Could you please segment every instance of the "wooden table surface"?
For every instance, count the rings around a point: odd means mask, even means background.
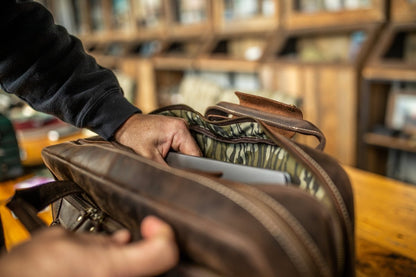
[[[346,170],[350,177],[353,186],[355,201],[357,260],[356,265],[357,277],[370,276],[390,277],[391,276],[416,276],[416,186],[410,185],[377,175],[352,168],[346,167]]]
[[[355,198],[356,224],[356,250],[357,256],[356,267],[357,277],[375,276],[379,277],[402,276],[416,276],[416,187],[380,176],[348,167],[345,168],[350,177],[353,187]],[[5,227],[6,242],[10,247],[29,237],[26,232],[21,226],[10,214],[3,205],[5,200],[13,194],[15,180],[6,182],[0,183],[0,211]],[[49,219],[47,212],[43,215],[45,220]]]

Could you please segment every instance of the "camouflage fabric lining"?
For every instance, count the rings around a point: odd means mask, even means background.
[[[165,110],[159,113],[163,115],[183,118],[189,123],[190,129],[202,152],[205,157],[227,162],[287,172],[290,175],[292,184],[299,187],[315,196],[321,201],[329,203],[324,189],[319,184],[311,173],[291,155],[284,149],[278,146],[270,140],[262,129],[261,125],[256,122],[237,122],[234,120],[227,120],[212,122],[207,121],[201,114],[192,111],[180,109],[173,109],[171,110]]]

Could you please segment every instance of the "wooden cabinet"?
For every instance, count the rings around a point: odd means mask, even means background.
[[[360,118],[358,147],[359,151],[358,166],[363,169],[378,173],[410,183],[416,183],[416,177],[414,173],[414,166],[416,162],[416,147],[413,117],[416,117],[416,60],[415,56],[416,42],[416,2],[404,0],[390,1],[390,20],[383,29],[378,41],[376,42],[370,58],[363,68],[362,93],[360,99]]]
[[[208,76],[221,79],[223,83],[227,83],[226,87],[218,87],[217,94],[224,90],[247,90],[239,86],[240,82],[236,81],[247,77],[248,82],[257,83],[261,82],[258,71],[261,60],[268,46],[270,37],[278,30],[279,22],[279,12],[280,1],[272,0],[236,1],[230,0],[211,1],[211,16],[210,20],[212,28],[208,33],[206,29],[200,29],[199,36],[171,36],[167,38],[168,43],[166,48],[152,58],[155,67],[157,78],[157,83],[163,86],[167,82],[172,82],[169,86],[182,88],[184,82],[191,74],[193,79],[201,79],[200,86],[211,81],[204,82],[204,78]],[[194,101],[187,104],[198,106],[201,99],[200,93],[215,94],[207,91],[202,92],[195,88]],[[206,105],[215,104],[207,101],[214,101],[212,96],[209,100],[205,97]],[[189,100],[189,94],[184,98]],[[164,105],[168,103],[163,101]]]
[[[269,79],[273,80],[269,85],[273,89],[285,92],[301,99],[304,118],[316,124],[327,135],[327,145],[325,151],[345,164],[356,165],[357,152],[358,101],[360,85],[361,70],[373,45],[382,24],[386,19],[386,1],[320,1],[294,0],[284,2],[281,23],[281,32],[278,37],[274,39],[262,64],[262,71],[269,72]],[[301,140],[309,145],[313,146],[317,143],[309,138]]]
[[[407,166],[414,162],[416,150],[415,137],[416,133],[401,123],[407,112],[409,117],[416,112],[416,63],[415,54],[416,24],[403,22],[391,22],[383,31],[370,59],[363,69],[362,95],[360,101],[360,110],[361,114],[359,131],[360,135],[359,148],[359,167],[371,171],[409,182],[416,183],[416,179],[405,172]],[[394,157],[401,157],[407,155],[406,159],[398,160]],[[410,126],[414,126],[410,121]]]

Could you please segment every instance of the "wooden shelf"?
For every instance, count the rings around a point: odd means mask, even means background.
[[[408,139],[391,137],[391,136],[384,135],[373,133],[366,133],[364,136],[364,140],[366,144],[387,148],[401,150],[409,152],[413,152],[416,153],[416,139],[412,140]]]
[[[390,1],[390,10],[391,8],[390,15],[391,21],[396,23],[403,22],[414,22],[416,17],[416,2],[412,2],[408,0],[393,0],[395,1]]]
[[[209,57],[205,58],[202,57],[197,59],[195,63],[195,68],[199,70],[214,71],[237,72],[256,73],[259,67],[259,63],[256,61],[239,60],[231,59],[226,57],[222,58],[217,57],[213,58]]]
[[[341,26],[361,24],[381,23],[386,20],[386,1],[382,0],[375,0],[371,1],[370,7],[366,7],[350,9],[342,8],[338,10],[328,11],[324,11],[320,10],[308,12],[299,10],[299,1],[293,0],[289,0],[285,6],[284,11],[283,25],[287,30],[310,28],[317,28],[329,26]]]
[[[318,66],[322,65],[327,66],[350,66],[359,67],[363,65],[381,28],[381,24],[376,24],[361,25],[330,26],[319,28],[310,28],[291,30],[279,34],[279,38],[273,43],[274,45],[269,51],[263,60],[268,61],[295,63],[301,64]],[[311,43],[317,44],[324,39],[327,45],[333,44],[331,48],[336,49],[341,47],[350,47],[341,52],[350,51],[354,34],[359,36],[357,42],[355,53],[336,60],[301,59],[299,51],[299,44],[304,40],[310,39]]]
[[[385,29],[378,42],[376,43],[369,60],[363,71],[363,77],[370,79],[398,80],[405,81],[416,81],[416,63],[404,60],[404,42],[406,33],[416,33],[416,23],[390,23]]]
[[[170,56],[157,56],[152,58],[152,61],[156,70],[187,70],[194,69],[196,68],[195,63],[196,63],[194,59],[186,57]]]
[[[197,38],[188,37],[186,38],[169,38],[169,40],[165,41],[164,46],[160,53],[159,53],[152,58],[156,70],[188,70],[196,68],[196,59],[202,54],[206,53],[207,45],[210,44],[211,39],[210,37],[204,38],[199,37]]]
[[[363,70],[363,77],[367,79],[371,79],[375,80],[379,79],[384,80],[388,80],[403,81],[414,82],[416,79],[416,69],[413,65],[405,66],[399,62],[395,63],[390,63],[377,66],[370,66],[372,65],[366,66]]]
[[[156,106],[160,85],[159,80],[163,78],[179,82],[171,87],[176,90],[181,81],[178,76],[185,76],[187,71],[215,73],[250,73],[257,78],[249,88],[280,92],[292,98],[302,100],[305,118],[313,122],[327,134],[331,134],[326,148],[327,152],[345,164],[352,165],[356,163],[357,128],[358,100],[362,74],[367,78],[400,77],[405,80],[415,80],[414,65],[391,59],[382,63],[368,63],[368,55],[373,52],[376,39],[387,18],[387,0],[368,0],[369,5],[360,8],[320,11],[308,13],[300,9],[300,1],[258,0],[243,1],[213,0],[188,1],[170,0],[155,1],[158,5],[148,21],[139,4],[145,0],[127,0],[132,7],[125,20],[133,26],[125,28],[114,28],[112,0],[78,0],[86,9],[80,16],[85,23],[80,26],[83,41],[92,54],[111,68],[122,68],[137,79],[137,105],[145,106],[144,111]],[[310,42],[314,40],[318,41],[318,50],[325,49],[322,42],[335,44],[324,54],[331,54],[327,60],[319,60],[320,55],[311,58],[311,52],[299,50]],[[102,28],[92,28],[91,1],[102,1]],[[160,43],[160,50],[144,55],[140,50],[141,45],[153,41]],[[231,87],[245,82],[233,82],[234,75],[229,74],[222,85]],[[241,49],[234,48],[234,43],[246,46],[252,42],[251,56]],[[351,50],[351,55],[340,56],[340,49],[345,52]],[[393,9],[401,6],[394,1],[391,5]],[[332,1],[341,5],[348,1]],[[355,48],[347,48],[353,40]],[[170,79],[167,74],[172,74],[176,77]],[[163,94],[171,90],[163,88]],[[148,81],[143,76],[150,76]]]
[[[167,2],[166,0],[156,1],[130,0],[131,5],[132,21],[134,32],[138,34],[142,39],[148,39],[161,38],[165,37],[167,32],[167,28],[169,24],[167,20],[167,12],[168,14]]]
[[[240,1],[239,5],[245,5],[244,12],[238,12],[240,7],[236,6],[234,10],[227,10],[225,0],[214,0],[215,2],[213,7],[214,11],[214,16],[213,21],[216,34],[224,35],[237,34],[244,34],[248,32],[261,32],[276,31],[280,25],[280,14],[281,6],[280,1],[268,0],[270,1],[247,1],[248,2]],[[251,11],[246,7],[251,7]],[[266,7],[262,5],[270,5]],[[258,4],[252,4],[255,2]]]
[[[172,0],[166,0],[167,22],[167,30],[170,38],[200,37],[206,34],[207,35],[211,33],[213,28],[212,21],[212,0],[198,0],[187,3],[186,1]]]

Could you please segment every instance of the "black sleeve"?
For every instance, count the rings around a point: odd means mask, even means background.
[[[121,89],[114,74],[110,70],[100,67],[92,57],[86,54],[80,41],[73,36],[69,35],[63,27],[54,24],[52,16],[46,8],[35,2],[16,3],[15,0],[0,0],[0,84],[6,92],[15,94],[32,106],[36,110],[55,115],[59,118],[78,127],[89,128],[105,138],[110,139],[125,120],[134,113],[141,111],[131,104],[123,97]]]

